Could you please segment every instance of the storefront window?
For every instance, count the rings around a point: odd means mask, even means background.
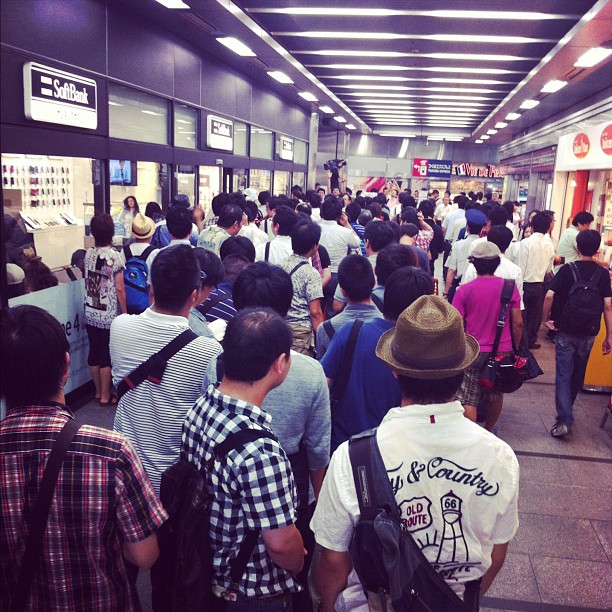
[[[232,182],[232,191],[245,190],[248,186],[248,171],[244,169],[233,169]]]
[[[289,185],[290,173],[287,171],[274,171],[274,184],[273,195],[277,196],[280,195],[288,195],[290,186]]]
[[[211,206],[211,202],[214,197],[220,193],[220,187],[221,181],[220,177],[221,169],[217,166],[198,166],[199,175],[198,202],[205,214],[205,220],[213,216]]]
[[[174,138],[175,146],[192,149],[197,149],[197,122],[198,114],[197,110],[182,104],[175,104],[175,111]]]
[[[109,83],[109,120],[110,136],[116,138],[167,145],[169,141],[168,134],[168,101],[140,91]]]
[[[303,172],[293,172],[292,178],[292,182],[291,187],[295,185],[299,186],[303,191],[307,190],[306,189],[306,174]]]
[[[258,191],[269,191],[271,188],[271,171],[267,170],[254,169],[250,169],[249,174],[249,184],[250,188],[256,189]]]
[[[233,152],[236,155],[248,156],[248,127],[246,124],[239,122],[234,122],[234,148]]]
[[[273,159],[274,143],[273,133],[271,131],[251,126],[251,157],[266,159]]]
[[[294,157],[293,161],[297,164],[307,164],[308,146],[306,142],[298,140],[294,140]]]
[[[4,154],[1,159],[6,240],[6,261],[26,269],[26,283],[18,288],[12,288],[11,292],[33,292],[55,285],[59,282],[69,282],[70,278],[64,268],[70,267],[72,256],[78,249],[83,249],[86,225],[93,214],[94,204],[94,192],[92,166],[96,161],[86,158]],[[40,262],[52,271],[47,273]]]
[[[167,164],[161,164],[154,162],[135,162],[119,160],[110,160],[109,164],[110,170],[110,182],[111,214],[115,222],[115,238],[131,238],[131,222],[136,210],[144,213],[148,202],[157,202],[161,206],[163,202],[162,187],[167,178],[168,169]],[[126,168],[129,168],[129,182],[117,182],[117,170],[122,168],[124,177],[126,173]],[[121,239],[114,241],[119,244]]]
[[[185,165],[177,165],[175,170],[176,190],[176,194],[184,194],[188,196],[192,204],[196,203],[195,194],[195,186],[196,182],[195,177],[195,166]]]

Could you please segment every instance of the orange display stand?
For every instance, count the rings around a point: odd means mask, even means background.
[[[590,355],[584,380],[583,389],[587,391],[608,392],[612,392],[612,353],[605,356],[602,353],[602,344],[605,338],[606,330],[602,316],[602,321],[599,334],[596,338]]]

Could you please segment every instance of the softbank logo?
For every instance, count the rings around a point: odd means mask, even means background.
[[[41,87],[41,93],[54,98],[89,105],[88,91],[84,86],[82,90],[77,89],[74,83],[62,82],[58,79],[53,79],[41,75],[41,83],[44,85],[52,85],[52,89],[48,87]]]

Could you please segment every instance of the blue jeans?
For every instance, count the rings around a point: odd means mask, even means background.
[[[229,602],[219,599],[215,604],[214,608],[215,612],[292,612],[292,595],[289,593],[275,597],[257,598],[246,597],[239,594],[236,602]]]
[[[556,358],[555,401],[558,421],[570,426],[574,420],[572,410],[573,404],[583,383],[590,352],[596,336],[579,337],[560,331],[555,335]]]

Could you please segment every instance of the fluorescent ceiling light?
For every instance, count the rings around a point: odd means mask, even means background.
[[[268,71],[268,73],[267,74],[279,82],[285,84],[291,84],[294,82],[293,81],[289,76],[284,73],[280,71]]]
[[[414,34],[412,33],[402,34],[390,32],[376,32],[375,37],[377,41],[384,40],[433,40],[447,42],[466,42],[466,34]],[[352,31],[294,31],[272,32],[273,36],[340,39],[354,39],[356,34]],[[514,44],[539,43],[557,43],[556,39],[544,39],[515,36],[511,36],[479,34],[475,39],[477,42],[484,43],[501,44],[505,43]],[[334,11],[334,15],[338,15],[338,11]]]
[[[509,85],[507,82],[490,79],[477,79],[465,78],[443,77],[413,77],[374,75],[360,75],[328,75],[319,77],[322,79],[330,79],[356,81],[377,81],[400,82],[419,82],[468,84]]]
[[[494,127],[497,129],[501,129],[505,128],[508,124],[505,122],[497,122]]]
[[[291,52],[296,55],[316,55],[330,57],[344,57],[359,58],[363,57],[386,58],[392,58],[415,57],[413,53],[389,51],[375,51],[353,50],[340,49],[336,50],[295,50]],[[534,61],[540,59],[535,57],[525,57],[506,54],[487,54],[457,53],[450,52],[448,53],[419,53],[418,57],[422,58],[441,59],[459,60],[464,61],[492,61],[496,62],[519,61]]]
[[[554,93],[558,91],[564,87],[568,83],[565,81],[555,80],[551,80],[542,87],[541,92],[546,93]]]
[[[510,113],[504,118],[508,121],[513,121],[519,118],[520,118],[521,114],[512,112],[513,113]]]
[[[476,144],[480,144],[484,142],[482,139],[479,139],[475,141]]]
[[[418,66],[407,66],[383,64],[379,65],[363,64],[322,64],[320,65],[306,64],[308,68],[328,69],[341,70],[361,70],[384,71],[420,71],[446,73],[466,73],[466,67],[448,67],[436,66],[432,67]],[[486,68],[470,67],[469,72],[477,74],[514,74],[520,72],[497,68]]]
[[[381,133],[377,133],[377,135],[385,137],[395,137],[410,138],[414,138],[417,136],[413,134],[407,134],[403,132],[379,132]]]
[[[487,140],[491,137],[485,134],[480,137],[481,140]]]
[[[191,7],[181,0],[155,0],[161,4],[165,7],[169,9],[188,9]]]
[[[240,56],[247,57],[255,57],[256,55],[251,49],[235,37],[221,37],[216,40],[235,53]]]
[[[300,92],[298,95],[307,101],[312,102],[317,102],[318,100],[312,93],[308,92]]]
[[[339,115],[334,117],[334,120],[340,123],[345,123],[346,121],[346,119],[342,116]]]
[[[356,128],[356,126],[351,123],[347,123],[345,127],[350,130],[355,130]]]
[[[178,123],[185,124],[191,124],[191,122],[186,120],[180,119],[176,119],[177,124]]]
[[[487,132],[487,134],[492,135],[496,134],[499,131],[495,129],[489,129]]]
[[[531,109],[537,106],[540,102],[539,101],[528,99],[530,100],[525,100],[522,104],[521,102],[520,108],[525,109]]]
[[[162,114],[149,110],[141,110],[142,113],[151,115],[156,116],[162,116]]]
[[[125,105],[109,100],[108,103],[109,105],[121,107],[119,106],[124,106]]]
[[[320,106],[320,111],[327,114],[333,114],[334,112],[334,111],[331,107],[327,106]]]
[[[351,89],[360,90],[360,95],[368,94],[371,91],[408,91],[412,90],[417,91],[448,92],[461,92],[484,93],[490,93],[502,95],[504,92],[498,90],[481,88],[442,87],[414,87],[395,85],[379,85],[350,84],[346,85],[330,85],[331,88],[338,89]]]
[[[607,58],[612,52],[612,48],[594,47],[579,57],[574,66],[579,67],[587,68],[592,67]]]

